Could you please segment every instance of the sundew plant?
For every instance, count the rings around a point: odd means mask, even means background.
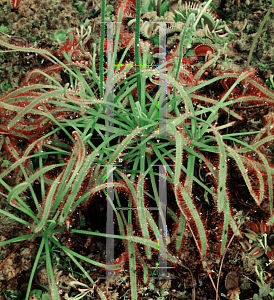
[[[196,202],[197,190],[203,190],[203,198],[218,214],[221,225],[218,230],[218,254],[223,257],[231,232],[241,237],[232,210],[231,201],[233,194],[229,189],[233,171],[245,184],[246,191],[257,208],[267,199],[270,217],[273,213],[273,167],[260,147],[270,145],[274,138],[272,121],[267,122],[259,131],[228,133],[229,129],[243,121],[243,113],[249,106],[263,104],[273,108],[274,94],[258,81],[255,68],[240,72],[220,72],[206,80],[206,75],[216,64],[221,54],[219,50],[201,64],[195,59],[185,57],[185,50],[191,46],[196,25],[207,7],[201,6],[201,14],[189,13],[175,49],[166,55],[164,25],[159,30],[159,51],[153,54],[151,42],[140,38],[141,1],[123,0],[115,10],[116,23],[107,22],[107,39],[105,35],[105,24],[101,29],[99,68],[96,68],[96,51],[85,61],[72,60],[72,56],[87,53],[80,36],[73,32],[68,38],[62,52],[67,62],[63,62],[46,49],[17,46],[0,39],[0,45],[11,51],[30,52],[48,57],[55,62],[52,66],[33,70],[26,76],[22,86],[3,95],[0,103],[1,131],[5,136],[5,148],[13,162],[0,172],[0,182],[7,194],[7,205],[19,210],[16,215],[1,208],[0,213],[27,228],[29,233],[0,242],[0,247],[25,241],[39,245],[32,268],[25,300],[29,299],[31,288],[39,262],[45,254],[49,291],[53,300],[62,298],[55,278],[51,250],[54,246],[65,253],[95,289],[98,299],[108,299],[108,296],[90,276],[80,261],[105,269],[108,276],[125,269],[130,283],[131,299],[139,299],[138,290],[140,283],[147,284],[149,280],[149,264],[159,252],[164,271],[168,263],[175,266],[180,262],[178,254],[184,251],[185,230],[189,227],[194,236],[203,272],[211,275],[211,267],[208,261],[208,234],[203,217]],[[78,235],[106,238],[109,251],[115,238],[123,243],[123,251],[115,260],[113,255],[107,255],[104,263],[86,257],[74,250],[73,238]],[[106,232],[75,229],[73,221],[78,211],[92,209],[94,198],[99,195],[107,202],[107,208],[113,219],[107,219]],[[123,23],[130,14],[134,16],[133,32],[126,31]],[[224,88],[218,95],[207,95],[207,87],[220,85]],[[55,79],[54,74],[65,70],[67,83],[62,84]],[[24,139],[27,143],[23,150],[18,148],[17,139]],[[102,24],[104,24],[105,2],[102,1]],[[170,241],[167,248],[167,226],[170,230]],[[167,277],[166,271],[159,272],[159,276]],[[149,208],[156,207],[157,215]],[[158,60],[160,64],[156,66],[151,63]],[[237,109],[238,105],[242,107],[241,114]],[[62,242],[68,234],[69,240]]]

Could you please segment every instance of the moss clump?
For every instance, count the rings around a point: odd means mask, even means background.
[[[38,47],[50,49],[59,49],[59,45],[52,42],[52,36],[56,30],[78,27],[81,19],[86,12],[79,13],[77,7],[72,0],[21,0],[19,7],[15,11],[11,8],[9,0],[0,0],[0,23],[8,29],[6,33],[12,36],[24,37],[30,44],[36,43]],[[0,93],[4,92],[7,86],[11,86],[13,88],[17,88],[21,83],[26,73],[32,69],[44,67],[49,63],[41,57],[34,54],[26,55],[26,53],[0,53]],[[92,1],[88,1],[84,3],[85,10],[91,7]],[[20,66],[20,70],[14,70],[16,65]]]

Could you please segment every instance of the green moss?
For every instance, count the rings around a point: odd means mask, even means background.
[[[53,36],[54,32],[61,29],[75,28],[75,27],[79,26],[80,21],[85,13],[86,9],[92,5],[92,1],[84,2],[85,10],[81,13],[78,12],[73,0],[60,0],[56,1],[48,0],[23,0],[16,11],[11,11],[10,2],[2,3],[0,14],[0,24],[8,28],[7,33],[13,36],[20,36],[26,38],[29,43],[36,43],[41,47],[51,49],[59,49],[59,45],[47,38]],[[17,66],[17,64],[25,67],[27,71],[31,69],[41,67],[41,62],[42,58],[38,56],[34,56],[33,60],[29,64],[27,59],[23,60],[26,54],[20,54],[20,60],[18,55],[12,55],[9,53],[3,53],[2,60],[0,67],[0,82],[6,81],[5,85],[10,85],[14,88],[18,87],[18,83],[24,78],[24,73],[16,74],[11,73],[7,74],[7,70],[3,71],[7,65]],[[0,94],[4,91],[2,85],[0,87]]]

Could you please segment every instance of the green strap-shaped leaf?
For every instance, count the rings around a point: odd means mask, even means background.
[[[206,254],[207,248],[207,238],[204,226],[201,220],[197,210],[190,196],[188,191],[185,188],[181,187],[180,190],[188,208],[193,218],[198,230],[200,242],[201,242],[201,246],[202,248],[200,249],[201,253],[200,253],[203,258]],[[183,211],[178,203],[178,205],[183,213]]]
[[[179,182],[181,174],[181,170],[183,154],[183,144],[187,145],[186,140],[180,132],[176,130],[175,137],[176,156],[175,165],[174,183],[174,187],[175,191],[179,188]],[[175,129],[174,126],[173,129]]]
[[[29,185],[27,182],[25,182],[20,184],[16,186],[15,186],[9,194],[7,199],[9,204],[15,207],[19,207],[18,206],[11,203],[11,201],[15,198],[16,198],[21,206],[21,207],[25,208],[26,211],[25,212],[29,214],[27,215],[33,215],[31,216],[35,217],[32,211],[24,202],[18,195],[19,194],[26,189]]]
[[[138,250],[139,249],[136,249],[137,257],[137,258],[141,264],[143,269],[143,282],[146,284],[148,281],[148,268],[147,264],[143,259],[141,255]]]
[[[31,109],[41,102],[51,97],[57,96],[63,93],[63,89],[59,90],[56,90],[48,92],[45,93],[40,96],[36,97],[32,102],[21,110],[13,120],[9,122],[8,126],[9,128],[14,126],[23,116],[31,111]]]
[[[55,280],[54,273],[51,261],[50,251],[50,247],[48,238],[45,234],[44,238],[45,244],[46,259],[46,263],[48,278],[48,282],[50,290],[51,299],[54,300],[60,300],[60,298],[57,286]]]
[[[67,177],[62,177],[62,185],[58,189],[56,207],[62,201],[69,190],[70,189],[74,188],[74,195],[80,188],[83,181],[76,182],[76,187],[74,180],[78,177],[79,173],[84,161],[85,157],[85,144],[83,139],[77,131],[75,131],[72,133],[75,140],[75,144],[68,166],[63,174]],[[59,220],[59,224],[62,224],[64,222],[74,200],[70,201],[67,200],[66,204],[65,204],[61,215]],[[64,190],[61,190],[61,188],[65,185]],[[72,173],[71,172],[72,169],[74,169]]]
[[[26,294],[26,296],[25,300],[27,300],[29,299],[29,295],[31,290],[33,280],[38,263],[44,246],[44,238],[42,238],[38,251],[36,255],[36,256],[32,269],[29,280],[28,287]]]
[[[273,210],[273,181],[272,174],[271,174],[274,169],[270,167],[270,166],[266,157],[262,153],[258,151],[257,153],[258,153],[264,164],[267,175],[268,191],[269,195],[268,196],[270,208],[270,212],[274,211]]]
[[[133,241],[128,241],[128,246],[129,264],[130,277],[131,291],[131,299],[137,300],[138,299],[137,292],[137,276],[136,257],[136,253]]]
[[[254,80],[253,80],[249,78],[246,80],[249,82],[264,93],[271,98],[274,99],[274,93],[272,92],[268,89],[264,87]],[[268,100],[270,100],[269,98]]]
[[[223,255],[226,248],[227,239],[228,233],[228,229],[230,221],[230,207],[228,198],[226,193],[224,201],[224,215],[223,228],[222,232],[221,247],[221,255]]]
[[[62,174],[62,172],[54,181],[52,185],[44,203],[40,210],[41,212],[41,216],[39,224],[35,227],[34,228],[34,232],[36,233],[42,230],[44,227],[46,223],[51,212],[51,211],[53,204],[54,196],[59,183],[60,178]]]
[[[150,247],[159,251],[159,250],[163,252],[165,251],[164,247],[163,247],[156,242],[139,237],[131,235],[125,236],[109,234],[103,233],[93,232],[82,230],[73,229],[72,228],[71,233],[73,233],[98,236],[108,238],[106,237],[112,238],[116,238],[118,239],[132,241],[136,243],[140,243],[144,245],[149,245]],[[167,253],[167,257],[170,261],[175,263],[177,262],[177,258],[176,258],[168,252]],[[105,267],[106,265],[98,263],[96,265]],[[90,262],[82,257],[81,255],[81,259],[83,259],[88,262]],[[112,267],[112,270],[118,269],[120,268],[118,267],[114,269]]]
[[[140,176],[137,182],[136,189],[136,197],[133,197],[134,203],[136,203],[138,219],[138,221],[140,225],[143,237],[146,239],[149,239],[149,234],[148,227],[145,210],[146,210],[146,208],[144,202],[144,176]],[[150,259],[151,255],[151,249],[149,248],[147,248],[147,255]]]
[[[224,207],[224,202],[227,194],[226,190],[227,170],[227,157],[223,140],[221,136],[217,130],[212,126],[219,148],[219,165],[218,186],[218,203],[217,207],[219,212],[223,211]]]
[[[180,218],[178,222],[178,229],[176,241],[176,250],[177,250],[181,249],[183,238],[185,228],[186,220],[185,216],[182,214],[180,214]]]
[[[22,220],[23,219],[17,217],[12,214],[5,211],[1,209],[0,208],[0,213],[7,216],[8,217],[9,217],[14,220],[21,223],[22,224],[26,225],[27,226],[31,226],[31,223],[27,222],[28,221]]]
[[[18,236],[18,237],[4,241],[5,242],[0,242],[0,247],[4,246],[8,244],[20,242],[28,239],[33,238],[33,234],[29,234],[29,235]]]

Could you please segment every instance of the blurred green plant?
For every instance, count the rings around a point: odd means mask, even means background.
[[[269,8],[261,23],[259,28],[256,34],[256,35],[253,40],[251,47],[246,64],[246,69],[250,68],[249,67],[253,52],[254,52],[255,48],[256,45],[260,34],[261,34],[263,28],[272,10],[274,5],[274,1],[272,1],[272,3]]]
[[[257,275],[259,279],[256,280],[256,284],[258,285],[259,289],[259,294],[255,293],[253,296],[253,300],[262,300],[266,298],[264,297],[272,297],[273,299],[274,293],[274,289],[270,289],[271,284],[269,283],[265,283],[270,274],[263,269],[260,264],[260,262],[256,261],[255,270]],[[247,276],[246,278],[249,280],[250,280]]]
[[[68,36],[67,32],[64,30],[59,30],[54,33],[54,37],[53,37],[55,42],[59,41],[58,40],[63,43],[65,42]]]

